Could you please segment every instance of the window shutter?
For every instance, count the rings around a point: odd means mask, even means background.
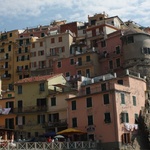
[[[16,125],[18,125],[18,117],[16,117]]]
[[[25,123],[25,116],[23,116],[22,120],[23,118],[23,126]]]

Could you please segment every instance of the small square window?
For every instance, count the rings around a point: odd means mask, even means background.
[[[86,62],[87,62],[91,61],[90,56],[86,56]]]
[[[106,91],[106,83],[102,83],[104,84],[101,84],[101,89],[102,91]]]
[[[77,127],[77,118],[72,118],[72,127]]]
[[[104,94],[103,96],[104,104],[109,104],[109,94]]]
[[[105,120],[104,118],[105,123],[111,123],[111,118],[110,113],[106,113],[104,114],[105,116]]]
[[[62,37],[59,37],[58,41],[61,42],[62,42]]]
[[[133,105],[136,106],[136,97],[134,96],[132,96],[133,101]]]
[[[125,94],[121,93],[121,104],[125,104]]]
[[[74,63],[74,59],[70,59],[70,64],[73,65],[74,65],[75,61]]]
[[[128,123],[129,121],[128,113],[124,112],[122,112],[121,115],[121,123]]]
[[[39,85],[40,91],[45,91],[45,88],[44,83],[40,83]]]
[[[86,99],[87,107],[92,107],[92,99],[93,98],[89,97]]]
[[[52,97],[51,100],[51,106],[56,106],[56,97]]]
[[[57,66],[59,67],[57,68],[61,68],[61,62],[58,62]]]
[[[90,87],[87,87],[86,90],[86,94],[90,94],[91,92]]]
[[[91,115],[89,116],[88,117],[88,125],[93,125],[93,116]]]
[[[71,103],[72,105],[72,110],[76,110],[76,101],[72,101]]]

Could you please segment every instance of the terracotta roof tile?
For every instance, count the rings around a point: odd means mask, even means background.
[[[19,80],[16,82],[14,83],[17,84],[28,83],[41,81],[45,81],[50,78],[60,75],[63,75],[61,74],[56,74],[52,75],[47,75],[41,76],[37,76],[26,78]]]

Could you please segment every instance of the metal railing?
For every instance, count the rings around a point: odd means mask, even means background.
[[[77,150],[83,150],[81,149],[86,150],[84,149],[89,150],[98,150],[98,143],[94,141],[93,142],[89,141],[84,141],[68,142],[53,142],[49,143],[45,142],[20,142],[12,143],[8,141],[9,142],[5,141],[0,141],[0,149],[3,150],[13,150],[11,149],[16,150],[72,150],[70,149]]]

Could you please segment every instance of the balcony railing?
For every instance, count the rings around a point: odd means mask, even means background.
[[[85,67],[89,66],[93,66],[93,61],[91,60],[89,61],[76,62],[76,68]]]
[[[62,127],[67,126],[67,119],[62,119],[64,120],[61,120],[53,122],[48,122],[44,124],[43,123],[43,128],[47,128],[56,127]]]
[[[45,142],[18,142],[11,144],[11,142],[10,141],[6,141],[2,140],[0,143],[1,148],[7,150],[13,149],[16,150],[20,150],[18,149],[25,150],[36,150],[34,149],[39,150],[72,150],[70,149],[75,150],[98,150],[102,148],[100,148],[100,144],[99,142],[91,141],[83,141],[67,142],[53,142],[49,143]]]
[[[12,112],[17,113],[27,113],[38,112],[41,111],[41,112],[45,111],[43,112],[47,111],[47,106],[29,106],[25,107],[19,108],[14,108],[14,111]]]

